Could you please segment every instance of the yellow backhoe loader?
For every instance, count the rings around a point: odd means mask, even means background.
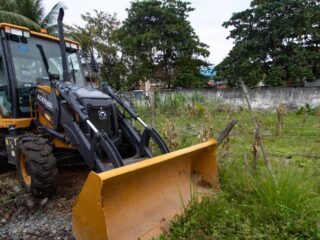
[[[216,141],[213,140],[171,153],[165,143],[156,130],[148,126],[138,115],[129,100],[109,86],[104,86],[101,91],[86,85],[83,75],[79,56],[80,44],[64,38],[62,21],[64,13],[60,8],[58,20],[59,38],[49,35],[44,31],[40,32],[32,31],[28,28],[5,23],[0,23],[0,168],[4,169],[8,165],[15,165],[21,184],[35,197],[48,197],[55,193],[58,165],[74,163],[74,159],[81,159],[91,170],[72,210],[74,235],[76,239],[147,239],[158,235],[176,215],[180,214],[192,197],[200,198],[214,189],[219,188],[215,155]],[[149,146],[151,139],[155,142],[162,154],[155,157]],[[140,123],[143,130],[139,131],[130,123],[134,120]]]

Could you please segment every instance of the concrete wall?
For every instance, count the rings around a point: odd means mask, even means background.
[[[304,84],[305,87],[320,87],[320,79],[315,81],[309,82],[306,81]]]
[[[284,87],[282,88],[258,88],[249,90],[249,95],[253,108],[257,110],[272,110],[276,109],[279,105],[283,103],[290,109],[295,109],[304,106],[308,104],[312,107],[320,107],[320,87],[304,88],[290,88]],[[214,89],[206,90],[173,90],[175,91],[166,90],[160,91],[160,96],[163,101],[167,95],[181,93],[189,99],[191,99],[194,94],[200,94],[204,96],[207,100],[218,101],[230,104],[237,108],[241,107],[246,105],[242,90],[240,89],[234,89],[218,90]]]

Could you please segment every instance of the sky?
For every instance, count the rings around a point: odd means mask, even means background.
[[[238,12],[247,9],[250,4],[250,0],[188,0],[191,2],[191,6],[196,9],[190,15],[189,20],[200,40],[208,45],[210,51],[209,62],[213,64],[218,64],[227,56],[233,45],[232,39],[228,40],[226,39],[230,31],[222,27],[222,23],[230,18],[234,12]],[[94,9],[111,13],[116,13],[120,21],[124,20],[127,16],[126,8],[129,8],[131,0],[91,0],[87,1],[75,0],[61,0],[66,5],[64,22],[70,25],[75,24],[82,26],[85,25],[81,18],[81,14],[88,12],[93,12]],[[58,0],[42,0],[47,11],[49,11]]]

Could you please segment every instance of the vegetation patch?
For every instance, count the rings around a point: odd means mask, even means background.
[[[249,113],[244,109],[235,113],[230,106],[221,107],[219,103],[196,100],[190,103],[179,95],[176,99],[170,99],[170,104],[158,103],[153,121],[156,129],[160,129],[162,136],[170,136],[168,127],[158,127],[162,125],[174,126],[174,140],[175,144],[171,144],[171,150],[183,148],[202,141],[211,136],[218,137],[220,131],[234,118],[239,121],[229,138],[217,150],[220,171],[221,187],[222,191],[205,197],[201,203],[193,201],[182,216],[175,220],[167,232],[158,239],[320,239],[320,195],[319,178],[320,150],[319,145],[320,130],[318,114],[314,114],[317,110],[299,112],[287,112],[281,116],[281,131],[279,131],[279,112],[255,112],[259,123],[269,159],[272,163],[275,180],[264,166],[261,154],[259,154],[258,167],[254,171],[252,166],[253,154],[253,127],[251,123]],[[151,123],[150,109],[143,107],[139,107],[139,113]],[[192,106],[203,109],[202,115],[195,111]],[[206,135],[201,135],[204,130],[208,131]],[[179,116],[172,113],[179,112]]]

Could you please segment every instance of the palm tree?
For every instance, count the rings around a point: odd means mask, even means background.
[[[65,7],[61,2],[57,2],[47,14],[45,12],[42,0],[0,0],[0,21],[9,23],[16,24],[28,27],[34,30],[38,30],[41,28],[46,28],[50,32],[55,32],[57,25],[56,21],[58,12],[60,7]]]
[[[34,30],[39,31],[41,27],[35,22],[28,18],[16,13],[2,10],[0,10],[0,22],[4,22],[18,25],[27,27],[30,29]]]

